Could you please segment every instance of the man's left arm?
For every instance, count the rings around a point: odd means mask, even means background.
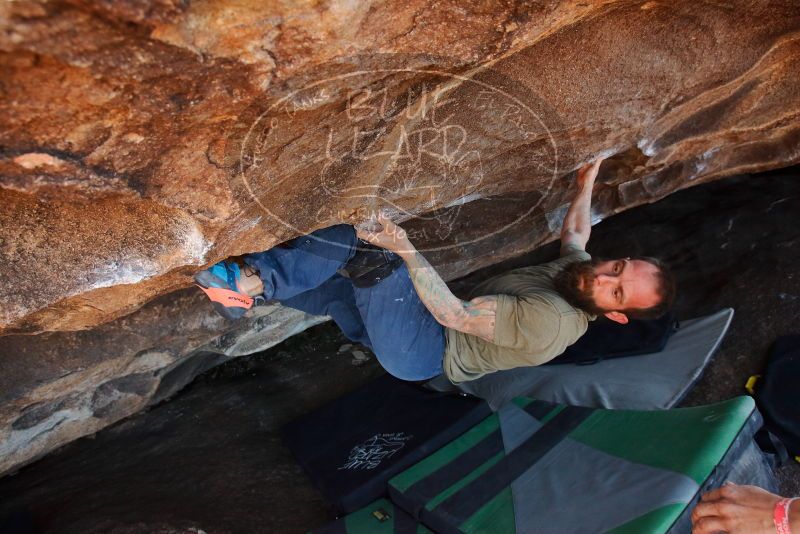
[[[584,251],[591,232],[591,205],[592,191],[602,158],[598,158],[597,160],[580,168],[576,177],[577,191],[564,219],[561,234],[561,253],[563,257],[570,246]]]
[[[420,299],[436,320],[442,325],[465,333],[474,335],[490,342],[494,341],[495,318],[498,299],[494,296],[481,296],[466,302],[453,294],[438,273],[408,239],[406,232],[382,214],[377,218],[382,227],[380,231],[357,230],[358,237],[375,245],[391,250],[403,258],[406,263],[410,277]]]

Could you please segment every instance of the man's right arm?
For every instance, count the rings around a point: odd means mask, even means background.
[[[564,219],[561,234],[561,254],[564,255],[569,247],[576,247],[584,251],[590,235],[591,229],[591,201],[593,186],[603,158],[599,158],[592,163],[584,165],[578,172],[576,180],[577,186],[577,191]]]

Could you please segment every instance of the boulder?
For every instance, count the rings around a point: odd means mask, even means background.
[[[574,169],[601,155],[605,157],[594,202],[595,221],[683,188],[733,174],[781,167],[800,161],[800,11],[793,0],[755,2],[593,2],[548,0],[531,4],[450,0],[439,2],[257,2],[150,0],[7,1],[0,6],[0,372],[4,402],[0,414],[1,471],[8,470],[78,436],[87,434],[161,399],[225,355],[254,352],[319,319],[281,308],[258,310],[237,326],[221,322],[191,286],[192,273],[223,258],[266,249],[290,238],[337,222],[357,223],[386,207],[448,280],[530,250],[556,238],[573,189]]]

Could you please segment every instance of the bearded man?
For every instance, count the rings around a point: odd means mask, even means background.
[[[545,264],[517,269],[489,279],[474,288],[470,301],[457,298],[397,224],[380,214],[376,225],[355,229],[347,224],[326,228],[264,252],[245,256],[242,270],[235,262],[222,262],[194,277],[222,314],[231,318],[239,317],[258,300],[271,299],[312,314],[331,316],[349,339],[369,346],[388,373],[405,380],[426,380],[443,373],[453,383],[465,382],[499,370],[543,364],[559,355],[587,331],[588,323],[600,315],[623,324],[630,318],[657,318],[670,308],[675,296],[675,281],[666,266],[653,258],[626,258],[594,261],[585,250],[591,231],[591,194],[602,159],[582,167],[577,174],[577,191],[562,224],[560,259]]]

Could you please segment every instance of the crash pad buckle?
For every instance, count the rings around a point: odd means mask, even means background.
[[[389,513],[382,509],[377,509],[372,512],[372,514],[378,521],[383,522],[387,521],[391,516]]]
[[[751,395],[755,395],[755,386],[758,381],[761,377],[761,375],[751,375],[748,379],[745,386],[746,391]]]

